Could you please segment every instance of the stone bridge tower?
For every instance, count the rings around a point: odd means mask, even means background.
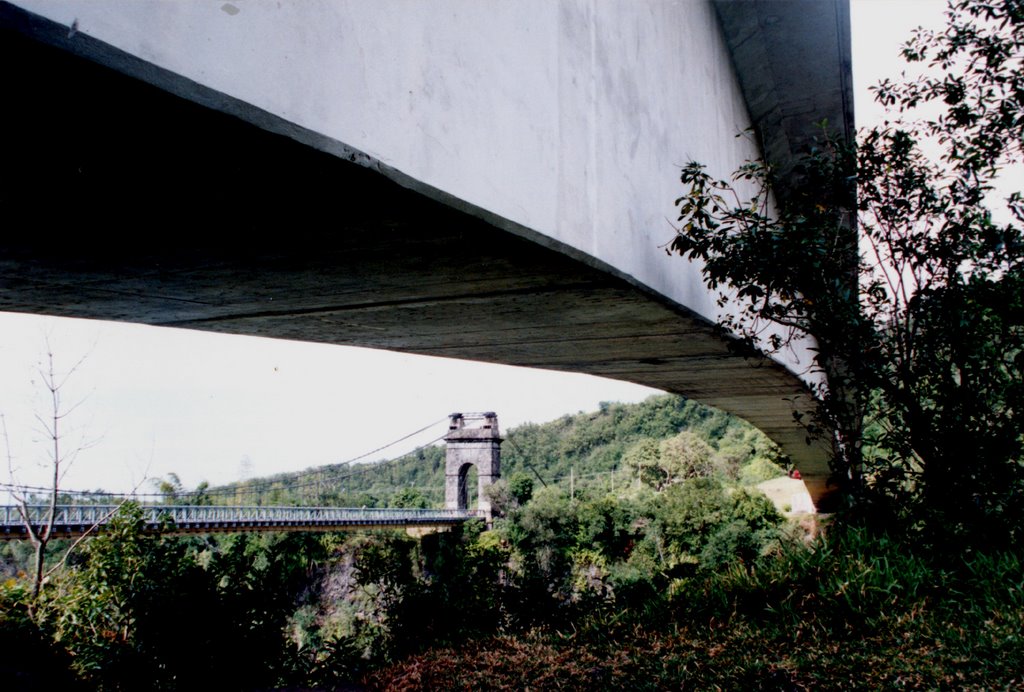
[[[501,441],[496,414],[492,412],[482,413],[453,413],[450,417],[449,431],[445,438],[447,444],[445,492],[446,509],[467,509],[468,500],[467,475],[471,466],[476,466],[478,477],[478,509],[484,513],[489,523],[492,517],[492,508],[484,490],[500,478],[500,447]]]

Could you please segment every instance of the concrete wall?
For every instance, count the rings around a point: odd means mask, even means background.
[[[474,0],[391,1],[331,0],[294,2],[121,0],[17,0],[14,4],[65,25],[214,90],[243,101],[366,155],[359,160],[458,203],[491,213],[510,230],[575,251],[594,263],[603,264],[713,321],[718,313],[694,268],[658,249],[672,238],[673,200],[679,194],[678,166],[695,158],[723,176],[759,150],[751,137],[738,137],[751,123],[711,4],[697,0],[635,2],[524,0],[499,3]]]

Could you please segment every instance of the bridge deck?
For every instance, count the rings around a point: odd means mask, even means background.
[[[735,135],[750,124],[781,164],[817,131],[812,122],[850,123],[847,0],[777,0],[668,3],[493,3],[449,3],[390,22],[386,3],[259,3],[228,18],[220,3],[0,1],[0,62],[20,67],[6,72],[0,126],[6,131],[0,189],[7,233],[0,235],[0,309],[364,347],[582,373],[630,381],[686,396],[738,415],[764,431],[789,455],[820,509],[830,490],[827,443],[809,445],[803,425],[817,405],[800,376],[806,365],[749,361],[734,354],[713,324],[720,310],[695,265],[664,255],[679,193],[677,166],[694,157],[722,173],[757,155],[757,144]]]
[[[194,533],[277,531],[331,531],[386,528],[443,528],[452,526],[477,516],[476,511],[454,510],[339,508],[335,507],[221,506],[142,505],[144,531],[171,535]],[[99,531],[117,512],[119,505],[65,505],[57,507],[52,537],[68,538],[81,536],[97,527]],[[19,506],[0,506],[0,540],[25,539],[28,533]],[[45,505],[28,506],[29,521],[35,526],[42,527],[48,509]]]

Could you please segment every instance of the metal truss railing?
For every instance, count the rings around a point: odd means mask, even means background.
[[[353,508],[321,507],[150,505],[142,505],[142,518],[146,531],[178,532],[281,530],[328,530],[332,528],[381,527],[449,526],[481,515],[475,511],[443,509]],[[59,536],[81,535],[95,527],[101,528],[119,510],[119,505],[61,505],[56,508],[52,535]],[[26,521],[19,506],[0,506],[0,539],[27,537]],[[31,505],[26,508],[28,523],[41,528],[47,521],[49,506]]]

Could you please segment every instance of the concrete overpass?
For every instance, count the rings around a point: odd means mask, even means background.
[[[823,447],[807,444],[791,413],[812,406],[802,379],[807,354],[794,354],[790,362],[757,365],[732,356],[712,327],[718,311],[696,268],[660,249],[671,238],[679,165],[695,158],[722,176],[763,150],[786,166],[822,118],[848,131],[852,128],[847,0],[697,0],[615,3],[602,0],[433,1],[429,2],[156,0],[16,0],[0,3],[0,46],[4,84],[0,254],[0,310],[107,319],[378,348],[588,373],[638,382],[698,399],[744,417],[773,437],[798,465],[815,500],[825,501],[827,471]]]

